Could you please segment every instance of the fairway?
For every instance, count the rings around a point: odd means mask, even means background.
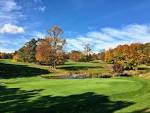
[[[47,79],[40,77],[36,72],[36,76],[28,77],[30,76],[14,77],[5,79],[3,78],[0,79],[0,113],[7,113],[5,112],[12,113],[150,113],[150,81],[144,79],[132,77],[126,78],[128,77],[118,78],[107,78],[77,79]],[[43,66],[39,66],[34,64],[24,64],[14,63],[8,60],[1,60],[1,65],[10,63],[12,64],[6,67],[12,66],[13,69],[10,74],[16,71],[19,73],[18,68],[15,64],[20,65],[27,66],[23,72],[19,74],[27,74],[28,71],[32,72],[31,68],[34,68],[41,73],[38,74],[44,74],[47,67]],[[1,74],[5,74],[2,71]]]

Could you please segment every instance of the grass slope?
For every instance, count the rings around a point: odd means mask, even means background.
[[[119,113],[150,113],[150,81],[148,80],[137,78],[120,78],[98,79],[74,79],[66,80],[68,79],[58,80],[51,80],[42,78],[38,76],[31,77],[27,77],[19,77],[6,79],[2,78],[0,80],[0,113],[7,113],[5,112],[14,113],[114,113],[112,112]],[[46,70],[47,67],[43,66],[39,66],[32,64],[26,64],[26,69],[25,67],[24,74],[27,70],[27,72],[32,72],[30,68],[36,68]],[[7,60],[1,60],[0,63],[5,64],[10,63],[13,69],[17,71],[18,67],[13,68],[16,64],[15,62],[14,65],[11,61]],[[0,75],[5,73],[0,69]],[[22,64],[16,63],[21,66]],[[2,66],[7,66],[6,64]],[[43,74],[42,72],[38,74]]]
[[[11,60],[2,59],[1,61],[0,59],[0,71],[1,69],[0,77],[8,78],[17,77],[24,77],[40,75],[45,76],[53,76],[58,75],[56,76],[66,75],[70,73],[71,72],[85,72],[92,75],[97,74],[111,72],[111,65],[109,65],[103,62],[98,63],[86,62],[88,63],[82,62],[77,62],[69,61],[62,65],[57,66],[57,70],[56,71],[52,73],[48,72],[49,66],[42,66],[30,63],[15,62]],[[8,75],[12,74],[11,75],[11,76]]]

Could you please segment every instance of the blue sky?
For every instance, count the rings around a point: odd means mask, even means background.
[[[137,42],[145,43],[146,42],[150,42],[150,0],[0,0],[0,51],[12,52],[20,48],[23,44],[29,40],[34,37],[43,37],[47,34],[47,30],[54,25],[58,25],[65,31],[63,36],[67,41],[66,50],[71,50],[75,49],[79,50],[83,50],[83,43],[91,43],[91,48],[92,46],[93,51],[99,51],[102,49],[106,49],[115,47],[119,44],[123,44]]]

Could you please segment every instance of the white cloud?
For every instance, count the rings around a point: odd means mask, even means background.
[[[8,33],[13,34],[24,33],[25,32],[23,28],[24,27],[22,27],[15,25],[9,24],[5,24],[5,26],[4,24],[2,28],[0,28],[0,33]]]
[[[0,0],[0,27],[2,24],[11,23],[18,23],[19,19],[23,17],[24,17],[24,16],[21,11],[22,7],[18,4],[17,3],[15,0]]]
[[[2,52],[11,53],[15,51],[13,49],[9,49],[1,47],[0,48],[0,52]]]
[[[45,33],[39,32],[34,32],[31,34],[31,38],[36,38],[34,39],[43,38],[47,35]]]
[[[129,25],[124,27],[120,29],[112,28],[103,28],[99,31],[93,31],[89,32],[86,34],[81,36],[77,36],[73,39],[68,38],[67,41],[68,42],[67,47],[68,48],[71,50],[76,50],[76,49],[80,50],[84,50],[83,49],[82,43],[88,42],[89,43],[92,45],[93,51],[100,51],[102,49],[107,49],[116,47],[117,45],[124,44],[137,43],[137,42],[141,43],[150,42],[150,25],[146,25],[132,24],[134,25]]]
[[[17,3],[13,0],[3,0],[1,1],[0,2],[1,6],[1,10],[7,12],[13,11],[16,10],[20,10],[21,8],[21,6],[18,6]]]

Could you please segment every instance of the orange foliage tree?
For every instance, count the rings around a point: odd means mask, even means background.
[[[52,48],[53,42],[54,44],[53,38],[46,37],[46,38],[41,40],[37,43],[36,52],[36,56],[35,54],[36,60],[36,61],[42,64],[51,65],[53,65],[54,56],[53,51],[53,46]],[[56,54],[55,58],[56,56],[56,64],[63,64],[65,62],[64,53],[62,49],[62,47],[59,48],[58,47],[55,56]],[[58,38],[57,41],[59,40]]]
[[[105,55],[104,60],[111,63],[118,63],[124,65],[125,68],[128,69],[132,69],[138,65],[144,62],[145,56],[148,56],[142,51],[144,51],[143,44],[138,43],[134,43],[130,45],[120,45],[113,49],[111,49],[105,52]]]
[[[79,51],[71,51],[71,53],[69,55],[69,59],[75,61],[80,61],[83,56],[83,53]]]

